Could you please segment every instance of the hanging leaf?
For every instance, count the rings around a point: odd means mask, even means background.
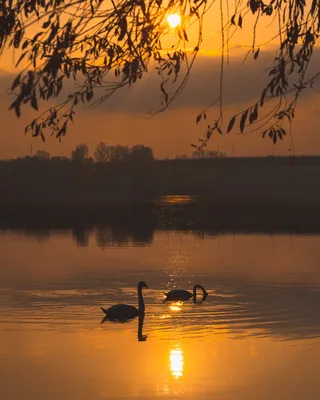
[[[35,91],[32,92],[31,101],[31,105],[34,109],[38,111],[38,107],[36,95]]]
[[[249,112],[248,108],[243,114],[240,121],[240,129],[241,133],[243,132],[245,125],[248,114],[248,110]]]
[[[233,116],[228,125],[227,132],[228,133],[231,131],[234,125],[236,118],[236,116]]]
[[[125,36],[127,33],[127,21],[125,17],[121,18],[119,23],[120,29],[120,34],[118,38],[119,41],[123,40]]]
[[[238,20],[238,24],[241,29],[242,27],[242,23],[243,19],[240,13]]]
[[[20,72],[16,78],[15,78],[11,87],[11,91],[13,91],[20,83],[21,76],[22,72],[21,73]]]
[[[201,121],[203,114],[201,113],[199,113],[196,118],[196,122],[197,124]]]

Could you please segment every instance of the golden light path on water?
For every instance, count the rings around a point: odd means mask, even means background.
[[[175,379],[180,379],[183,375],[183,354],[181,349],[179,348],[175,348],[170,351],[170,368],[171,372]]]

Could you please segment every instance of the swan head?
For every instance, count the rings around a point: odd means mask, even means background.
[[[148,288],[147,284],[143,281],[139,281],[141,282],[138,282],[138,288],[142,289],[143,287]]]

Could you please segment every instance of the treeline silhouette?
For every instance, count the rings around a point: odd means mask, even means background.
[[[154,158],[153,151],[150,147],[138,144],[130,148],[128,146],[116,145],[109,145],[104,142],[99,142],[96,147],[93,154],[93,158],[89,156],[89,148],[87,144],[83,143],[76,146],[74,150],[72,150],[70,158],[63,156],[52,156],[48,151],[42,150],[37,150],[34,156],[27,155],[24,157],[20,157],[14,160],[21,161],[28,161],[32,160],[37,161],[44,161],[67,162],[72,161],[80,163],[91,163],[95,162],[102,163],[128,161],[152,161]]]
[[[69,228],[81,225],[85,227],[100,223],[142,224],[151,223],[152,229],[159,229],[240,230],[265,231],[290,230],[315,231],[320,229],[320,209],[318,205],[320,200],[320,157],[276,157],[242,158],[217,157],[188,160],[152,160],[147,163],[130,161],[85,163],[79,162],[40,162],[36,161],[22,162],[17,160],[0,162],[0,227],[22,227],[51,228],[65,226]]]
[[[70,158],[63,156],[52,156],[48,151],[42,150],[37,150],[34,156],[27,155],[24,157],[17,158],[18,161],[26,161],[30,160],[43,161],[67,162],[72,161],[84,163],[109,163],[134,161],[141,162],[151,161],[154,160],[154,155],[153,151],[150,147],[139,144],[129,148],[128,146],[118,145],[109,145],[102,141],[96,145],[96,147],[93,153],[93,157],[89,157],[89,148],[87,144],[83,143],[76,146],[74,150],[72,150]],[[185,154],[181,154],[175,157],[176,160],[210,159],[215,158],[223,158],[227,157],[226,153],[214,150],[197,149],[189,156]]]

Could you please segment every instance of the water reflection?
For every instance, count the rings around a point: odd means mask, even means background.
[[[182,310],[183,302],[181,301],[177,301],[179,302],[174,302],[170,304],[169,308],[171,309],[169,310],[176,312],[176,311],[180,311]]]
[[[139,342],[143,342],[147,340],[148,336],[143,334],[143,328],[145,315],[144,314],[140,314],[138,318],[137,338]],[[112,323],[117,323],[124,324],[129,323],[133,320],[111,320],[110,318],[104,317],[101,321],[100,323],[103,324],[107,322]]]
[[[140,314],[142,315],[139,315],[138,324],[138,335],[137,333],[138,340],[139,342],[148,340],[147,339],[148,335],[143,335],[143,330],[144,318],[145,318],[144,314]]]
[[[97,231],[90,231],[88,247],[80,249],[67,236],[53,233],[47,241],[41,242],[19,235],[0,236],[0,363],[0,398],[21,400],[25,398],[55,400],[60,398],[101,400],[121,398],[152,399],[161,398],[194,400],[228,399],[247,400],[318,399],[320,381],[317,376],[320,353],[320,236],[276,236],[274,240],[265,235],[222,236],[219,244],[216,237],[205,237],[201,241],[191,232],[173,232],[156,231],[150,246],[135,246],[131,240],[125,245],[103,251],[93,239]],[[139,279],[147,280],[151,289],[145,295],[146,317],[125,324],[105,323],[98,325],[101,315],[100,304],[108,307],[116,302],[133,305],[136,300],[136,284]],[[210,295],[201,305],[190,302],[163,304],[163,291],[174,288],[191,288],[195,282],[202,282]],[[12,385],[12,380],[19,375],[19,385]],[[173,262],[181,254],[179,263]]]
[[[171,350],[170,351],[170,369],[172,374],[175,379],[180,379],[183,375],[183,361],[184,363],[182,350],[178,347]]]

